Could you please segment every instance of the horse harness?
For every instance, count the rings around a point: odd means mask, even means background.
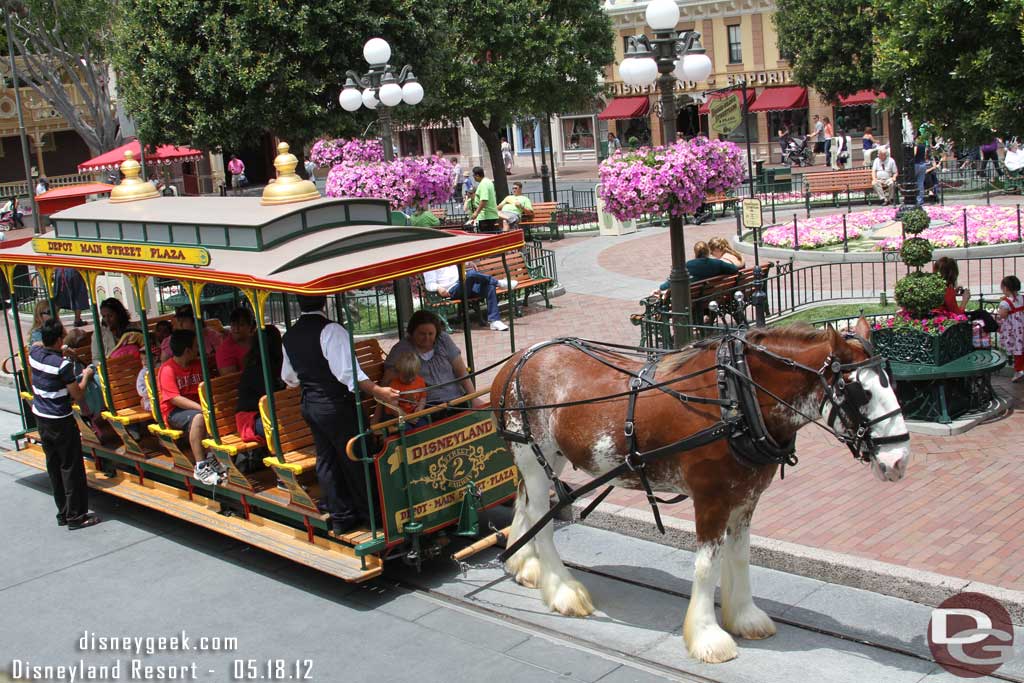
[[[751,377],[745,353],[750,348],[792,367],[817,375],[825,390],[819,415],[828,401],[832,403],[826,428],[847,445],[858,460],[869,460],[882,444],[908,440],[910,435],[871,438],[870,427],[899,413],[899,409],[870,420],[860,411],[871,399],[856,377],[856,370],[869,367],[881,367],[887,360],[875,354],[870,342],[857,337],[870,357],[863,361],[844,364],[831,353],[818,371],[748,341],[743,329],[722,337],[717,350],[715,366],[664,382],[655,382],[656,370],[663,354],[653,354],[636,374],[616,365],[601,355],[601,351],[616,347],[574,338],[557,338],[535,345],[522,354],[506,378],[497,409],[499,433],[510,441],[529,445],[555,490],[558,500],[538,521],[503,552],[499,560],[506,561],[527,543],[559,512],[587,494],[629,471],[637,476],[648,500],[659,532],[665,534],[658,503],[673,504],[686,499],[685,494],[665,501],[654,495],[647,474],[647,465],[659,459],[725,439],[734,458],[746,466],[779,465],[783,479],[786,465],[796,466],[795,438],[779,444],[767,429],[757,396],[758,388],[811,422],[815,420],[761,386]],[[573,490],[557,477],[540,447],[532,437],[528,410],[551,406],[526,406],[519,378],[522,368],[539,350],[556,345],[569,346],[608,367],[630,376],[623,431],[629,451],[621,464]],[[710,426],[675,442],[647,451],[640,451],[635,428],[636,404],[640,391],[660,391],[684,403],[718,405],[722,417]],[[668,384],[699,376],[716,370],[719,398],[692,396],[670,388]],[[614,489],[609,484],[580,514],[584,520]],[[520,432],[510,429],[507,423],[507,412],[518,412],[521,420]],[[845,433],[833,428],[836,418],[842,422]],[[511,387],[514,405],[505,406]],[[887,373],[881,372],[883,386],[888,386]],[[843,378],[847,373],[854,373],[852,380]]]

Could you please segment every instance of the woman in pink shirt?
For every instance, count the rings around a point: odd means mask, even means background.
[[[230,316],[230,334],[224,336],[216,352],[216,361],[219,374],[223,375],[235,372],[241,372],[245,364],[245,359],[252,345],[252,338],[255,331],[255,320],[253,314],[249,309],[240,307],[233,310]]]

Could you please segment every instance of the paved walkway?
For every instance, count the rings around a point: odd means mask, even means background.
[[[1013,412],[1005,418],[954,437],[911,436],[914,459],[903,482],[886,484],[877,481],[866,467],[853,461],[847,449],[821,430],[809,426],[800,432],[797,444],[800,466],[788,469],[785,481],[776,480],[762,499],[753,523],[754,534],[1011,588],[1024,590],[1024,536],[1019,532],[1024,519],[1024,465],[1024,413]],[[650,228],[625,237],[575,237],[551,244],[556,249],[559,277],[568,294],[554,299],[555,311],[533,305],[515,327],[518,348],[552,337],[570,334],[617,343],[638,343],[639,330],[628,323],[628,314],[639,311],[638,300],[656,286],[668,270],[669,238],[665,228]],[[508,353],[506,334],[483,330],[473,335],[477,365],[485,366]],[[734,231],[735,222],[728,219],[686,229],[687,242]],[[646,510],[647,504],[640,492],[615,491],[607,502]],[[1024,398],[1024,385],[1012,385],[1004,377],[996,380],[998,392],[1016,402]],[[663,509],[663,514],[693,520],[692,506],[687,502]],[[569,478],[584,481],[578,473]]]

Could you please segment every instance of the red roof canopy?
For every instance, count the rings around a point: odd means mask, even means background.
[[[103,183],[86,183],[55,188],[36,196],[41,215],[49,215],[65,209],[85,203],[85,198],[90,195],[97,194],[108,194],[114,186]]]
[[[729,91],[717,92],[708,96],[707,101],[700,105],[698,110],[698,114],[703,115],[707,115],[710,111],[709,106],[711,102],[728,96],[734,94],[741,98],[743,90],[739,89]],[[747,103],[748,107],[752,105],[755,99],[755,92],[752,87],[747,89]]]
[[[636,118],[646,116],[649,110],[649,99],[646,95],[641,97],[626,97],[613,99],[604,110],[597,117],[603,120]]]
[[[118,169],[124,160],[125,151],[131,151],[137,161],[140,155],[140,145],[137,140],[133,140],[123,145],[78,165],[78,171],[82,173],[93,171]],[[166,164],[188,161],[199,161],[204,154],[199,150],[185,147],[178,147],[170,145],[160,145],[155,148],[147,147],[146,160],[147,165]]]
[[[877,100],[887,98],[885,93],[869,90],[862,90],[848,96],[844,96],[839,97],[839,106],[873,105]]]
[[[808,107],[808,97],[806,88],[801,86],[785,86],[779,87],[766,88],[757,98],[756,102],[750,107],[749,112],[758,112],[777,111],[795,109],[804,109]]]

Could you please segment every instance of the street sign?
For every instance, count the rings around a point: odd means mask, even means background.
[[[742,215],[744,226],[749,229],[756,229],[763,227],[762,210],[762,204],[760,199],[744,199],[742,202]]]
[[[712,101],[708,104],[711,117],[711,127],[715,132],[726,135],[736,129],[742,122],[742,111],[739,97],[735,92],[727,96]]]

